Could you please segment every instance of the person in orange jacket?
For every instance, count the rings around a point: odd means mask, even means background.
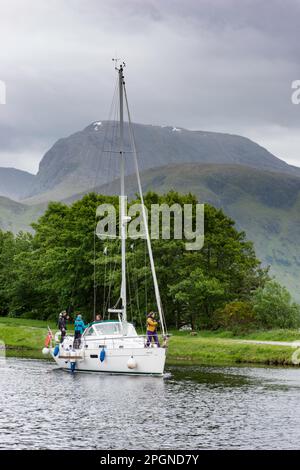
[[[160,346],[157,331],[158,322],[155,319],[155,314],[154,312],[150,312],[147,317],[147,341],[146,345],[148,348],[151,344],[153,339],[156,344],[158,348]]]

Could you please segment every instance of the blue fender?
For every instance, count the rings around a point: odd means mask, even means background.
[[[74,372],[76,367],[76,362],[71,362],[70,364],[70,368],[71,372]]]
[[[100,353],[100,356],[99,357],[101,362],[103,362],[105,358],[106,355],[105,350],[104,348],[103,348]]]
[[[59,345],[56,345],[54,349],[53,354],[55,357],[59,354]]]

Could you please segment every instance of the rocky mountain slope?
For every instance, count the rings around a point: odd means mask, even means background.
[[[28,188],[25,201],[32,204],[53,199],[63,199],[73,194],[113,180],[118,174],[118,123],[111,121],[95,122],[82,130],[68,137],[58,140],[42,159],[36,176]],[[201,163],[238,164],[264,170],[276,171],[300,176],[300,169],[289,165],[276,157],[260,146],[247,138],[239,136],[212,132],[192,131],[174,127],[168,127],[134,124],[134,133],[139,153],[140,167],[141,171],[166,165],[189,163]],[[130,153],[126,153],[126,162],[127,174],[131,174],[134,170],[133,163]],[[125,148],[130,151],[128,130],[125,125]]]
[[[32,185],[35,179],[34,175],[27,172],[12,168],[0,168],[0,196],[2,196],[13,199],[17,201],[25,197]]]

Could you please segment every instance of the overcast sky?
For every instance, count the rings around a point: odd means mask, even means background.
[[[0,80],[5,81],[7,88],[7,105],[0,105],[0,166],[11,166],[35,172],[44,153],[56,140],[83,128],[93,121],[107,119],[115,80],[115,73],[111,59],[116,54],[126,60],[127,87],[134,121],[138,122],[241,134],[253,139],[284,160],[300,166],[300,107],[291,103],[291,82],[300,78],[300,53],[299,42],[300,0],[64,0],[0,0]]]

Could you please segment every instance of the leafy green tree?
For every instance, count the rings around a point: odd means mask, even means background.
[[[273,280],[269,280],[264,286],[257,289],[253,294],[252,305],[259,325],[265,328],[292,328],[299,327],[300,323],[300,306],[293,302],[290,294],[287,289]]]
[[[99,240],[94,234],[96,223],[96,208],[103,203],[114,204],[118,216],[118,197],[98,195],[91,193],[69,206],[58,202],[50,203],[45,213],[33,226],[36,234],[20,234],[16,237],[8,233],[0,233],[0,295],[2,314],[21,315],[30,315],[37,318],[46,318],[57,315],[60,310],[71,307],[84,314],[86,320],[91,320],[94,306],[94,289],[96,293],[96,312],[107,313],[107,307],[118,304],[120,291],[121,271],[120,240]],[[171,240],[158,239],[153,241],[152,246],[166,319],[170,326],[179,326],[182,322],[191,321],[195,326],[214,327],[214,312],[228,303],[237,300],[249,300],[252,292],[264,284],[268,276],[260,267],[251,242],[247,241],[244,233],[236,230],[234,222],[221,211],[207,204],[205,208],[205,241],[202,251],[185,251],[185,240],[172,239],[174,217],[171,213]],[[145,240],[129,240],[127,242],[128,309],[129,317],[144,327],[146,311],[155,309],[155,298]],[[172,190],[163,196],[149,191],[145,196],[145,202],[148,208],[153,204],[193,204],[193,221],[195,221],[197,199],[192,194],[182,195]],[[94,273],[96,282],[94,287]]]
[[[15,240],[13,234],[10,232],[6,232],[0,231],[0,315],[6,315],[9,310],[9,303],[10,297],[9,295],[11,284],[13,281],[12,277],[11,272],[15,251]]]
[[[217,278],[207,278],[204,274],[201,268],[197,268],[192,271],[188,277],[180,281],[176,284],[170,287],[170,292],[174,297],[175,301],[180,303],[184,312],[185,319],[190,321],[193,330],[197,326],[201,328],[211,328],[213,324],[212,312],[224,301],[225,288]]]

